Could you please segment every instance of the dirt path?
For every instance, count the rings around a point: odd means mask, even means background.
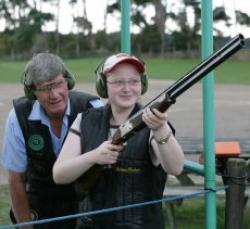
[[[250,138],[250,86],[236,85],[215,85],[215,138],[231,138],[229,139],[237,138]],[[188,137],[200,138],[203,134],[202,115],[202,84],[197,84],[179,97],[175,105],[172,106],[169,111],[169,119],[175,127],[177,131],[176,134],[177,138]],[[9,111],[12,106],[12,99],[19,96],[23,95],[22,86],[19,84],[0,84],[0,144],[2,147],[2,143],[5,121]],[[166,81],[154,80],[149,82],[150,89],[146,95],[142,99],[144,103],[148,102],[163,90],[174,82]],[[95,93],[95,89],[93,84],[88,84],[78,84],[76,89],[88,92]],[[6,183],[6,176],[0,166],[0,183]]]

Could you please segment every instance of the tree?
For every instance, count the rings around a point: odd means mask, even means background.
[[[162,0],[133,0],[132,3],[132,11],[131,18],[134,25],[138,26],[141,32],[141,36],[137,36],[136,40],[144,41],[141,38],[147,39],[146,44],[152,47],[146,50],[152,50],[149,52],[154,52],[158,49],[163,57],[165,50],[165,24],[167,16],[166,11],[166,5],[162,4]],[[153,24],[149,24],[146,19],[146,15],[144,15],[144,10],[152,4],[155,9],[155,14],[153,18]],[[120,10],[120,6],[119,1],[111,2],[113,3],[108,4],[107,11],[110,14]],[[144,50],[145,46],[138,42],[137,46],[139,50],[143,49]],[[153,39],[151,43],[147,37],[149,36]],[[154,41],[159,40],[156,42]]]
[[[85,41],[88,40],[90,48],[93,49],[95,49],[95,42],[93,38],[92,29],[92,24],[89,20],[87,14],[86,6],[86,2],[85,0],[81,0],[82,10],[81,15],[73,15],[73,22],[77,29],[77,33],[75,38],[76,42],[76,56],[80,56],[81,51],[81,47],[80,44],[82,39],[86,37]],[[72,8],[78,4],[80,4],[81,3],[77,0],[70,0],[70,4],[72,5]]]
[[[179,13],[175,15],[175,20],[177,24],[179,27],[179,33],[178,31],[174,32],[174,35],[178,37],[178,43],[182,46],[180,47],[186,49],[188,56],[191,56],[191,51],[194,49],[199,49],[199,45],[197,41],[198,34],[200,30],[200,20],[201,16],[200,1],[196,0],[183,0],[183,6]],[[188,18],[188,10],[192,10],[193,11],[194,19],[194,23],[193,25],[189,23]]]
[[[45,22],[53,19],[53,16],[50,14],[41,12],[36,9],[36,5],[32,6],[27,0],[2,0],[0,4],[0,17],[4,18],[7,25],[4,32],[10,35],[10,39],[13,44],[11,52],[15,59],[17,54],[24,54],[28,52],[34,43],[37,34],[41,34],[42,30],[42,26]]]
[[[229,27],[230,25],[231,27],[230,21],[228,21],[232,18],[228,16],[225,11],[225,7],[218,7],[214,9],[213,15],[214,19],[213,17],[215,23],[218,22],[222,21],[226,23],[224,24]],[[223,35],[223,31],[222,31],[218,29],[214,28],[215,32],[217,33],[219,37],[222,37]]]
[[[240,11],[236,10],[235,15],[236,13],[236,22],[240,24],[240,25],[244,25],[249,26],[250,24],[250,16],[247,14]]]
[[[160,52],[162,57],[164,56],[165,50],[165,25],[167,17],[166,10],[166,5],[163,5],[161,0],[153,0],[153,2],[155,9],[155,14],[154,19],[156,27],[157,27],[158,33],[160,37]]]

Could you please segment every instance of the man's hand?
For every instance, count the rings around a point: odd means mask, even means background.
[[[32,220],[30,216],[30,210],[27,195],[25,188],[25,182],[24,173],[20,173],[11,171],[10,170],[8,174],[9,176],[9,185],[10,193],[12,201],[12,206],[15,218],[18,224],[19,223],[26,222]],[[24,227],[19,227],[22,229],[33,229],[33,226],[26,226]]]

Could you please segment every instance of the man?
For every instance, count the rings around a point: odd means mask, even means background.
[[[69,128],[79,112],[84,111],[90,107],[98,107],[103,105],[98,98],[88,94],[74,91],[70,91],[74,86],[75,82],[73,77],[66,68],[63,62],[58,56],[47,53],[39,53],[32,58],[25,67],[23,82],[24,86],[25,97],[18,98],[13,101],[14,108],[10,112],[6,123],[2,162],[4,166],[8,170],[10,194],[12,201],[12,208],[11,213],[12,219],[18,223],[33,220],[53,217],[71,214],[75,213],[76,205],[73,185],[57,185],[53,182],[52,175],[52,167],[60,151]],[[48,229],[50,228],[71,229],[75,227],[75,220],[66,221],[47,224],[36,225],[22,228],[31,228]]]

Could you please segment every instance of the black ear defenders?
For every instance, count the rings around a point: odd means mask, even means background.
[[[34,93],[34,88],[35,90],[34,86],[30,85],[32,86],[27,85],[27,81],[26,80],[28,72],[26,72],[28,71],[24,72],[24,77],[23,81],[24,89],[25,96],[30,100],[36,100],[36,97]],[[75,78],[73,74],[71,74],[71,72],[69,70],[65,69],[64,76],[65,80],[66,78],[68,88],[70,91],[73,87],[74,89],[75,83]]]
[[[106,77],[103,73],[103,66],[105,62],[106,61],[102,61],[97,67],[95,71],[96,77],[96,90],[99,96],[103,98],[108,98],[107,88],[106,83]]]
[[[27,99],[28,98],[30,100],[36,100],[36,97],[33,91],[34,87],[33,89],[33,86],[31,86],[27,85],[26,80],[26,76],[27,76],[25,72],[24,74],[24,78],[23,82],[24,88],[24,93]]]
[[[67,69],[65,69],[64,78],[66,79],[68,87],[69,90],[73,89],[75,85],[75,78],[73,74]]]
[[[107,59],[106,59],[100,63],[97,67],[95,71],[96,77],[96,90],[99,96],[103,98],[108,98],[107,85],[106,79],[106,75],[103,73],[104,67],[104,65]],[[143,74],[141,77],[141,94],[147,93],[146,92],[148,88],[148,78],[146,74]],[[144,64],[144,62],[140,60],[143,64]],[[126,62],[125,60],[124,62]]]

